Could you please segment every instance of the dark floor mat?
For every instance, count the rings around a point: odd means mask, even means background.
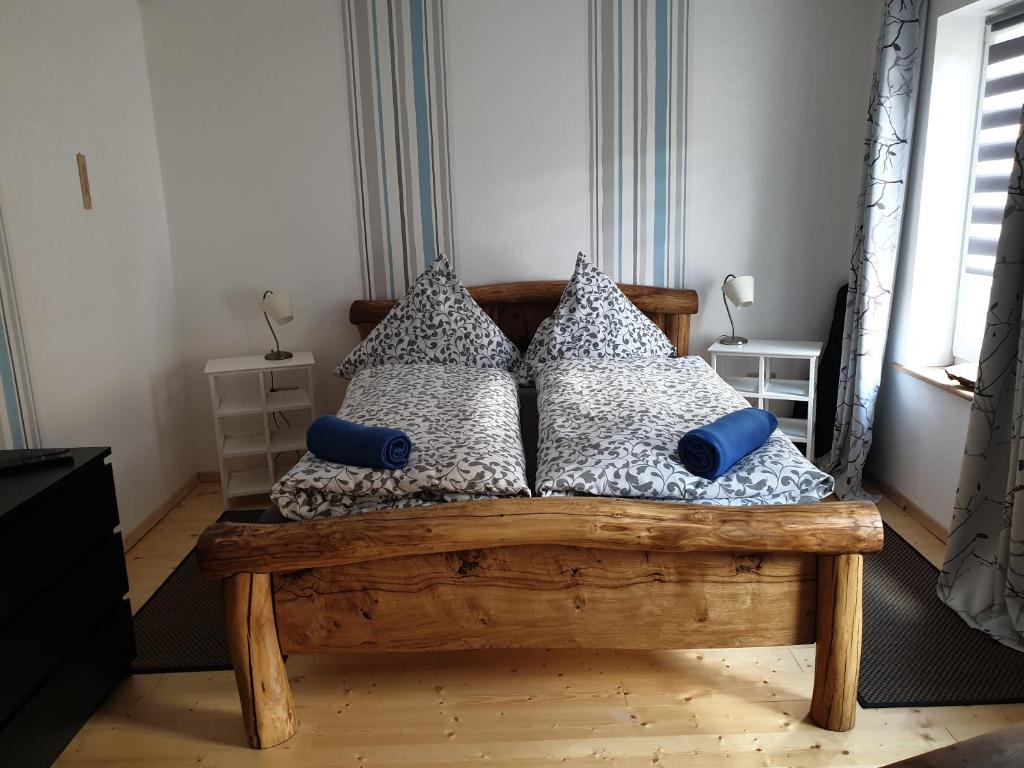
[[[224,625],[224,612],[220,581],[207,579],[200,573],[196,552],[194,548],[134,616],[137,654],[133,664],[133,673],[148,673],[202,671],[232,669]],[[257,522],[263,511],[226,511],[217,522]]]
[[[938,570],[898,534],[886,525],[884,550],[878,554],[865,556],[864,579],[864,638],[858,699],[863,707],[932,706],[1024,702],[1024,655],[969,627],[936,597]]]
[[[887,525],[885,547],[880,554],[865,556],[864,603],[864,637],[859,699],[863,707],[930,706],[1024,702],[1024,656],[966,625],[934,595],[938,570]],[[137,673],[225,670],[232,668],[225,634],[220,583],[201,576],[194,549],[138,612],[134,620],[138,652],[132,669]],[[219,521],[254,522],[262,515],[259,511],[226,512]]]

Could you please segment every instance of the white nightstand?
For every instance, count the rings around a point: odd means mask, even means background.
[[[739,393],[763,409],[768,401],[794,401],[807,403],[807,418],[779,417],[779,426],[794,442],[804,444],[806,458],[814,459],[814,430],[816,395],[815,385],[818,360],[823,348],[823,342],[797,341],[784,341],[752,339],[746,344],[737,346],[716,342],[708,348],[713,369],[719,371],[719,357],[748,358],[750,362],[757,361],[757,372],[750,371],[722,373],[723,378]],[[772,360],[806,361],[808,374],[806,378],[772,378]]]
[[[288,360],[268,361],[261,355],[208,360],[204,371],[209,379],[222,489],[225,498],[267,493],[282,472],[276,461],[283,454],[294,454],[296,460],[306,451],[305,434],[314,414],[313,367],[315,360],[312,352],[297,352]]]

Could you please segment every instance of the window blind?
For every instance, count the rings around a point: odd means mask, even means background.
[[[969,225],[965,246],[964,268],[965,274],[991,277],[1006,199],[1015,143],[1020,129],[1021,112],[1024,105],[1024,13],[1018,12],[991,23],[986,46],[985,78],[980,110]]]

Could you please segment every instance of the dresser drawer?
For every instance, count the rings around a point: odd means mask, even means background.
[[[95,467],[85,468],[77,472],[73,480],[41,502],[39,506],[5,529],[0,540],[0,584],[6,585],[0,592],[0,626],[23,606],[28,604],[92,548],[109,537],[112,530],[118,525],[117,506],[111,467],[98,462]]]
[[[105,614],[97,614],[97,626],[58,668],[54,669],[23,707],[6,722],[0,725],[0,765],[21,768],[42,768],[51,764],[103,700],[122,678],[130,673],[130,662],[134,655],[134,639],[131,633],[131,613],[127,601],[121,601]]]
[[[102,618],[121,603],[128,588],[120,534],[107,531],[105,539],[91,549],[56,581],[52,583],[29,604],[0,625],[0,709],[0,722],[19,706],[46,677],[79,643],[93,631]],[[16,580],[6,585],[17,588],[21,582]]]

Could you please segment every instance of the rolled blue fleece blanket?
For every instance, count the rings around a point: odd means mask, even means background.
[[[408,463],[412,444],[405,432],[395,429],[367,426],[345,420],[339,417],[326,415],[317,417],[308,428],[306,435],[308,449],[318,458],[337,463],[370,468],[395,469],[404,468]]]
[[[777,416],[766,410],[757,408],[746,408],[730,413],[702,427],[690,431],[680,439],[678,447],[680,459],[688,471],[697,476],[711,480],[718,478],[730,469],[737,461],[763,445],[769,438],[778,426]]]

